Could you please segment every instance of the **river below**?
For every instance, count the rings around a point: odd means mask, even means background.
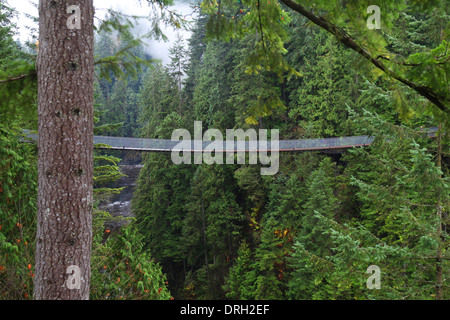
[[[111,221],[106,223],[105,226],[112,229],[118,228],[127,224],[127,220],[121,218],[128,218],[133,216],[131,208],[131,203],[133,195],[142,165],[143,164],[121,164],[119,166],[120,172],[125,175],[115,182],[112,187],[119,188],[124,187],[121,193],[112,196],[109,201],[101,205],[100,209],[108,212],[115,218]]]

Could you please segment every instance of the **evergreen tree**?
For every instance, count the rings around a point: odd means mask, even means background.
[[[21,141],[23,137],[19,123],[15,122],[7,125],[0,124],[0,253],[0,299],[16,300],[29,299],[33,298],[34,256],[34,252],[36,225],[35,225],[37,186],[37,172],[36,168],[37,156],[36,147],[31,144],[26,144]]]
[[[185,75],[185,71],[187,66],[187,53],[184,47],[184,42],[182,36],[178,34],[174,44],[169,50],[169,54],[171,61],[168,67],[169,72],[175,81],[177,90],[176,93],[179,102],[178,105],[178,112],[180,115],[183,114],[183,97],[182,95],[183,79]]]
[[[239,238],[243,220],[241,210],[235,198],[235,183],[229,172],[233,166],[201,165],[197,169],[192,181],[191,193],[187,205],[188,212],[184,220],[183,233],[183,240],[185,247],[185,252],[188,257],[187,262],[195,277],[194,287],[198,286],[197,293],[199,298],[217,299],[223,296],[222,286],[227,269],[227,265],[233,258],[239,246]]]
[[[139,114],[138,121],[142,127],[141,137],[142,136],[149,138],[162,138],[156,135],[157,128],[164,119],[172,112],[176,112],[178,104],[178,102],[174,93],[177,89],[173,78],[168,73],[167,69],[161,63],[157,63],[148,73],[145,78],[143,86],[140,92],[139,107]],[[170,139],[169,135],[166,139]]]
[[[284,271],[286,270],[285,257],[285,251],[283,247],[283,237],[285,234],[286,229],[280,229],[280,228],[277,222],[273,217],[269,216],[266,221],[262,223],[261,242],[255,251],[256,269],[257,271],[255,297],[253,298],[262,300],[266,299],[275,300],[284,298],[285,285],[284,281]]]
[[[349,219],[345,216],[335,217],[326,214],[332,207],[322,213],[316,210],[314,226],[308,234],[314,236],[309,238],[301,237],[305,225],[301,228],[292,259],[294,270],[289,284],[291,297],[296,298],[311,297],[317,299],[418,299],[441,298],[446,295],[443,283],[445,268],[440,269],[439,258],[443,262],[441,248],[445,247],[447,235],[440,226],[446,223],[439,213],[442,209],[442,205],[447,206],[449,200],[443,200],[437,195],[448,194],[446,179],[441,177],[441,173],[425,150],[419,146],[418,142],[425,144],[429,143],[428,139],[402,128],[386,124],[380,117],[369,116],[364,123],[363,127],[370,132],[377,131],[377,138],[369,151],[360,149],[349,154],[347,167],[354,176],[353,185],[357,187],[355,192],[361,204],[359,215]],[[366,270],[371,264],[381,267],[381,285],[384,290],[369,290],[366,286],[367,275]],[[320,204],[314,204],[312,199],[305,209],[320,208]],[[329,203],[322,201],[322,206]]]
[[[353,107],[358,89],[354,83],[355,79],[354,72],[350,68],[354,59],[353,53],[336,43],[334,38],[319,30],[313,38],[305,38],[310,41],[301,40],[296,46],[305,46],[310,50],[302,49],[309,54],[302,58],[301,65],[296,66],[302,75],[302,80],[299,85],[289,96],[291,100],[289,104],[289,116],[295,124],[304,121],[313,126],[313,132],[319,137],[330,137],[348,135],[347,122],[347,107]]]
[[[311,297],[314,299],[327,298],[326,293],[327,279],[323,274],[319,273],[315,270],[314,259],[323,259],[331,253],[331,244],[329,236],[327,235],[328,227],[323,221],[322,216],[333,221],[337,201],[333,193],[332,176],[333,178],[333,165],[329,158],[324,158],[320,163],[317,169],[312,172],[308,179],[307,186],[306,201],[301,214],[299,231],[295,238],[294,259],[294,270],[292,273],[292,279],[289,283],[290,289],[290,294],[297,299],[303,299]]]
[[[204,127],[212,127],[220,129],[232,128],[234,124],[234,110],[229,101],[231,91],[230,87],[231,85],[230,72],[233,68],[233,65],[230,46],[224,43],[217,41],[207,43],[201,67],[197,75],[197,81],[193,96],[193,111],[196,121],[202,121]]]
[[[287,52],[284,46],[287,37],[286,26],[291,20],[292,15],[299,14],[305,17],[314,24],[331,34],[340,42],[355,52],[375,69],[379,75],[385,75],[387,79],[401,83],[401,89],[413,90],[418,95],[430,102],[420,111],[431,111],[442,120],[448,121],[447,115],[449,107],[448,86],[443,80],[448,72],[448,64],[445,60],[447,54],[445,37],[448,37],[448,27],[445,23],[440,26],[442,37],[438,45],[407,56],[399,56],[388,47],[388,39],[393,35],[391,31],[402,11],[408,8],[411,12],[431,14],[435,12],[445,11],[446,1],[424,1],[411,3],[404,1],[383,2],[380,9],[385,13],[379,16],[385,32],[367,32],[370,28],[367,21],[371,19],[366,10],[373,4],[366,1],[352,2],[343,1],[323,2],[306,1],[301,4],[288,0],[265,2],[255,0],[242,3],[213,3],[206,1],[201,3],[210,17],[207,25],[208,35],[227,40],[238,37],[242,38],[249,34],[256,34],[258,38],[254,51],[248,58],[249,70],[255,70],[262,68],[276,72],[281,78],[286,71],[291,75],[299,75],[292,67],[288,65],[283,55]],[[428,76],[423,76],[426,69],[433,70]],[[285,5],[291,10],[286,10],[280,3]],[[257,114],[253,114],[253,122]],[[325,11],[329,16],[324,17]]]
[[[177,297],[186,272],[186,260],[183,249],[182,230],[186,213],[186,200],[190,191],[190,182],[192,175],[192,168],[188,165],[177,165],[173,164],[169,154],[152,153],[143,158],[143,165],[137,183],[137,187],[132,202],[133,211],[137,220],[137,226],[143,237],[144,248],[151,251],[153,256],[163,267],[172,286],[171,291]],[[169,139],[173,130],[182,126],[181,118],[179,114],[172,112],[157,127],[155,135],[159,137]]]
[[[195,88],[197,83],[198,74],[204,59],[204,55],[206,47],[206,40],[205,35],[206,33],[205,26],[207,18],[201,11],[191,31],[191,36],[188,41],[188,61],[186,67],[186,77],[184,81],[184,89],[183,91],[185,106],[191,112],[193,108],[192,103]],[[184,114],[185,118],[190,116],[188,112]]]
[[[10,118],[19,117],[23,120],[27,120],[36,127],[37,112],[36,103],[37,91],[35,65],[35,55],[26,54],[14,39],[14,37],[17,33],[17,26],[13,23],[13,19],[18,13],[4,0],[0,1],[0,107],[0,121],[6,123]]]
[[[226,278],[226,282],[223,289],[226,291],[226,297],[235,300],[248,300],[255,299],[256,281],[257,274],[255,269],[254,256],[250,248],[246,242],[242,242],[237,253],[237,256],[233,264],[230,268],[228,276]]]

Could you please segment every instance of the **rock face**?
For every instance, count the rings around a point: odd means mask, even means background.
[[[112,196],[109,202],[103,205],[102,209],[109,212],[115,219],[112,221],[105,224],[108,228],[114,229],[127,224],[127,220],[120,218],[128,218],[133,216],[131,209],[131,202],[136,185],[137,180],[142,166],[141,164],[124,164],[119,166],[120,170],[125,176],[121,178],[115,183],[114,187],[125,187],[123,191],[119,194]]]

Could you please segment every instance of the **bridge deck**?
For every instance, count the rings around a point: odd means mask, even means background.
[[[278,141],[278,146],[272,141],[247,141],[241,144],[234,142],[231,147],[225,142],[217,143],[215,150],[217,152],[234,152],[243,151],[247,152],[274,151],[284,152],[293,151],[305,151],[331,149],[344,149],[356,146],[367,146],[371,144],[373,139],[366,136],[358,136],[354,137],[347,137],[319,139],[289,140],[282,140]],[[156,139],[126,138],[95,136],[94,143],[107,145],[111,147],[110,149],[123,150],[135,150],[151,152],[171,152],[183,150],[179,141]],[[208,141],[198,141],[191,140],[185,141],[184,151],[199,152],[211,151],[213,148],[212,142]]]
[[[339,137],[316,139],[284,140],[279,140],[277,145],[272,141],[246,141],[244,145],[240,144],[239,142],[229,145],[225,141],[216,148],[214,152],[237,152],[241,151],[248,152],[253,152],[276,151],[281,152],[316,151],[337,151],[357,147],[363,147],[371,145],[374,139],[373,137],[365,136],[349,136],[347,137]],[[104,136],[94,136],[94,143],[98,149],[126,150],[130,150],[146,152],[170,152],[183,151],[180,145],[180,141],[175,141],[164,139],[155,139],[135,138]],[[211,152],[213,148],[210,141],[199,141],[189,140],[184,142],[184,151],[197,152]],[[37,135],[28,130],[24,130],[25,136],[33,141],[37,141]],[[438,128],[429,128],[425,133],[432,137]]]

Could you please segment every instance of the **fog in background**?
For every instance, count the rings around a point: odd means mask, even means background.
[[[9,5],[17,10],[19,14],[15,21],[19,29],[19,33],[17,37],[22,43],[29,41],[35,42],[33,36],[37,37],[38,33],[38,26],[34,23],[32,19],[28,18],[27,14],[35,17],[39,16],[37,6],[38,0],[8,0]],[[109,8],[128,15],[149,16],[154,17],[153,9],[148,5],[146,0],[94,0],[94,5],[96,10],[95,17],[101,19],[105,17]],[[169,49],[173,44],[177,37],[177,32],[183,37],[185,45],[190,36],[190,31],[179,29],[177,30],[161,21],[160,25],[164,34],[168,38],[166,43],[162,40],[148,39],[144,39],[147,44],[145,50],[155,59],[160,59],[165,64],[170,62],[169,53]],[[196,18],[192,6],[195,0],[178,0],[169,9],[175,11],[181,15],[186,16],[186,21],[192,21]],[[140,19],[138,24],[135,29],[136,35],[142,35],[146,33],[151,29],[152,19]],[[96,25],[100,21],[96,18]]]

